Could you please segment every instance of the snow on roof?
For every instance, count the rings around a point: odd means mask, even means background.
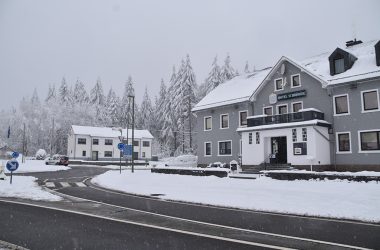
[[[313,119],[315,120],[302,121],[298,122],[284,123],[272,124],[264,125],[249,127],[241,127],[236,130],[237,132],[254,131],[259,130],[274,129],[288,127],[304,126],[311,125],[315,125],[323,123],[323,124],[327,124],[332,125],[328,122],[323,120]]]
[[[192,111],[198,111],[210,108],[222,106],[241,102],[248,101],[250,96],[269,72],[271,68],[267,68],[262,70],[256,71],[252,73],[237,76],[230,80],[226,82],[221,84],[204,97],[198,104],[196,104]]]
[[[98,127],[84,126],[72,125],[72,129],[74,134],[79,135],[88,135],[94,137],[104,137],[117,138],[121,135],[119,130],[113,130],[112,128],[108,127]],[[138,139],[153,139],[153,137],[151,133],[147,130],[139,130],[135,129],[134,132],[134,137]],[[127,136],[127,129],[123,129],[122,132],[123,132],[123,136]],[[132,135],[132,129],[129,129],[129,133],[128,134],[130,138]]]
[[[330,85],[353,81],[357,81],[374,77],[380,77],[380,68],[376,64],[375,50],[374,46],[378,41],[376,40],[340,49],[342,49],[358,58],[354,63],[351,69],[339,74],[332,76],[330,75],[329,62],[328,58],[332,53],[333,51],[321,54],[304,60],[299,63],[313,73],[324,80]]]

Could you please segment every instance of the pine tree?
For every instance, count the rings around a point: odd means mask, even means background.
[[[159,92],[158,98],[156,98],[155,105],[155,109],[154,114],[155,118],[155,122],[157,129],[157,130],[162,131],[164,126],[165,116],[165,110],[167,90],[163,79],[161,79],[160,91]],[[161,144],[164,143],[164,138],[162,138],[162,134],[160,131],[159,133],[155,133],[159,140]]]
[[[67,84],[66,81],[65,77],[63,77],[60,88],[59,89],[59,95],[60,103],[66,105],[72,104],[71,103],[71,97],[69,89]]]
[[[249,64],[247,60],[246,63],[244,70],[244,73],[249,74],[247,73],[251,73],[249,69]]]
[[[76,82],[74,89],[73,96],[74,102],[77,104],[84,104],[89,102],[89,97],[86,91],[83,83],[78,79]]]
[[[127,124],[129,127],[132,122],[132,98],[128,97],[130,96],[135,96],[135,93],[133,85],[134,85],[133,81],[131,76],[129,76],[127,81],[125,85],[125,88],[123,96],[121,102],[121,113],[120,111],[121,116],[119,119],[123,127],[127,127]]]
[[[106,120],[107,120],[105,116],[106,115],[105,110],[105,98],[100,78],[98,78],[96,83],[94,87],[91,91],[90,98],[90,104],[95,108],[97,121],[100,125],[105,125]]]
[[[221,76],[222,82],[224,82],[231,79],[237,75],[239,75],[238,74],[234,68],[229,64],[231,64],[231,60],[229,55],[227,55],[227,56],[224,62],[225,62],[221,70]]]
[[[45,100],[46,103],[51,103],[56,101],[56,96],[55,85],[51,86],[49,84],[49,88],[47,96]]]
[[[149,96],[147,88],[145,88],[145,92],[143,98],[143,99],[139,112],[141,121],[140,122],[140,127],[143,129],[152,130],[154,124],[153,123],[153,109],[150,97]]]
[[[106,107],[107,115],[107,119],[112,125],[113,126],[118,126],[118,114],[120,102],[119,98],[116,95],[116,94],[111,87],[107,96]]]

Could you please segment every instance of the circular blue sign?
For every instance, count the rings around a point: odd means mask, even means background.
[[[125,147],[125,144],[121,143],[119,143],[117,147],[118,147],[119,150],[123,151]]]
[[[19,165],[18,161],[16,160],[11,160],[7,162],[6,167],[10,172],[16,171],[18,169]]]
[[[19,153],[17,152],[13,152],[12,154],[12,158],[18,158],[19,157]]]

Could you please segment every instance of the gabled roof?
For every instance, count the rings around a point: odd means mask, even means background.
[[[246,74],[234,77],[234,78],[226,82],[221,84],[204,97],[198,104],[196,104],[192,111],[198,111],[210,108],[218,107],[238,103],[248,101],[250,96],[259,85],[268,73],[270,68],[265,69],[256,71]]]
[[[113,129],[109,127],[100,127],[82,126],[72,125],[72,130],[75,135],[88,135],[94,137],[101,137],[118,138],[120,135],[120,131],[115,130],[111,130]],[[135,129],[134,132],[134,137],[138,139],[153,139],[153,137],[151,133],[147,130],[139,130]],[[123,136],[127,137],[127,129],[123,129],[122,132],[123,132]],[[132,131],[130,128],[128,135],[130,139],[132,136]]]
[[[296,61],[285,56],[282,56],[280,59],[271,70],[263,80],[260,84],[251,95],[250,100],[253,101],[256,99],[256,96],[261,90],[269,80],[279,69],[283,62],[287,61],[288,62],[299,68],[304,72],[315,78],[317,80],[322,83],[322,87],[326,87],[327,86],[327,82],[326,82],[321,78],[310,71],[300,63],[296,62]]]

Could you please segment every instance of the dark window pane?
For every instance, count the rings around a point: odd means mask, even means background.
[[[361,149],[364,150],[380,150],[380,141],[379,143],[380,137],[380,131],[376,131],[374,132],[362,132],[360,133],[361,141]]]
[[[211,143],[207,143],[205,144],[206,146],[206,151],[205,149],[206,153],[205,151],[206,155],[211,155]]]
[[[335,102],[336,114],[343,114],[348,113],[348,103],[347,96],[342,96],[338,97],[335,97]]]
[[[338,141],[339,151],[341,151],[345,152],[350,151],[350,141],[349,134],[347,133],[343,134],[339,134],[338,137]]]
[[[206,118],[205,119],[205,130],[211,130],[212,128],[212,118],[210,117]]]
[[[112,157],[112,151],[105,151],[104,154],[105,157]]]
[[[84,138],[78,138],[78,144],[86,144],[86,139]]]
[[[222,125],[221,123],[222,127],[223,128],[228,128],[229,125],[228,124],[229,120],[228,122],[228,115],[222,115],[221,119],[222,117]]]
[[[148,141],[143,141],[143,147],[149,147],[150,146],[150,142]]]
[[[247,112],[240,112],[240,126],[246,126],[247,124]]]
[[[293,87],[297,87],[300,86],[300,76],[298,75],[294,76],[292,78],[292,85]]]
[[[378,105],[378,96],[377,91],[370,91],[372,92],[367,92],[363,93],[363,97],[364,109],[365,111],[372,110],[376,110],[379,108]]]
[[[222,155],[230,155],[231,153],[231,142],[219,142],[219,154]]]
[[[93,145],[98,145],[99,144],[99,140],[97,139],[93,139]]]
[[[287,106],[285,105],[281,105],[283,106],[279,106],[278,109],[278,113],[281,114],[286,114],[287,112]]]
[[[293,112],[299,112],[300,109],[302,109],[302,103],[294,103],[293,106]]]
[[[111,139],[105,139],[105,145],[113,145],[113,140]]]
[[[133,141],[133,146],[139,146],[139,141]]]
[[[266,107],[268,108],[264,108],[264,114],[267,115],[272,116],[273,114],[273,109],[270,107]]]
[[[277,79],[276,82],[276,90],[280,90],[284,87],[282,86],[283,80],[281,79]]]
[[[334,60],[335,74],[338,74],[344,72],[344,59],[342,58],[343,59],[338,59]]]

